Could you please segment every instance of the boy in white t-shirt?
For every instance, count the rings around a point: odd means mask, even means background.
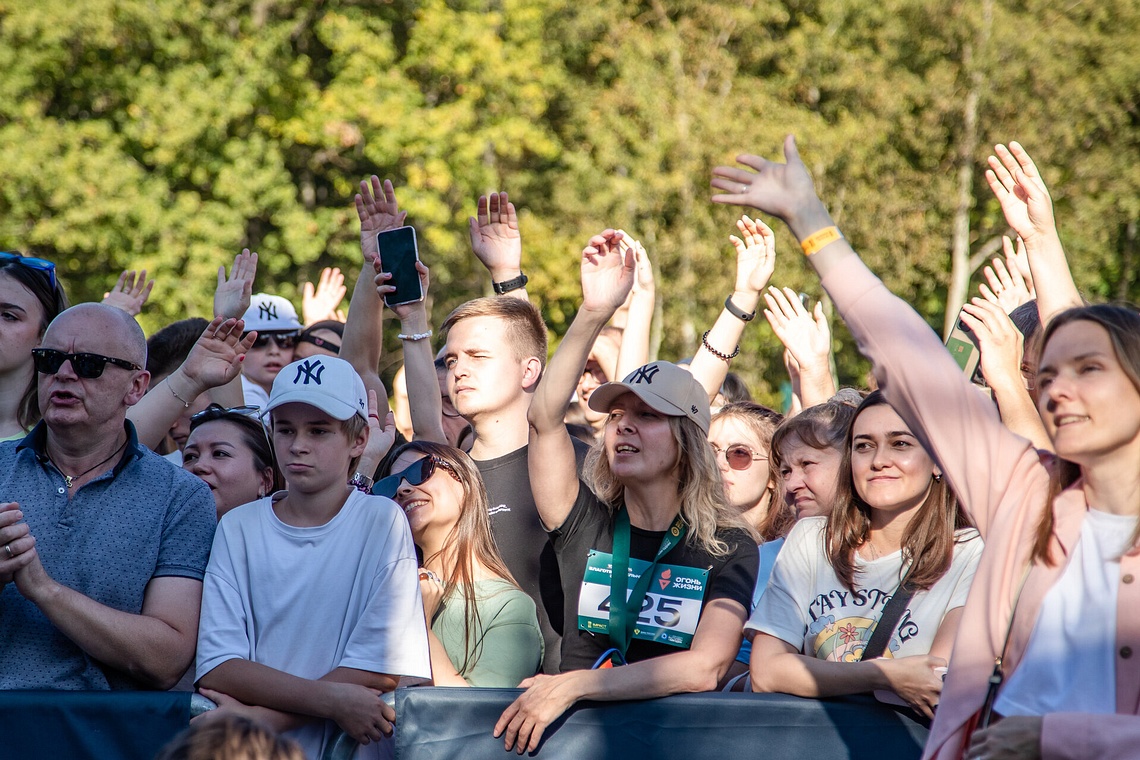
[[[196,673],[202,692],[226,709],[249,715],[301,742],[308,758],[319,758],[338,725],[364,746],[357,757],[391,756],[391,742],[380,740],[391,733],[394,712],[379,698],[403,677],[430,678],[429,656],[414,547],[406,519],[392,500],[363,494],[347,485],[349,476],[368,439],[368,404],[363,382],[346,361],[322,355],[289,364],[275,378],[267,409],[271,413],[273,445],[288,489],[230,511],[219,524],[204,582]]]

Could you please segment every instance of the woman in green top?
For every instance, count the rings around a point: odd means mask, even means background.
[[[450,446],[418,441],[401,446],[391,463],[391,475],[375,483],[372,493],[394,499],[407,514],[415,542],[424,555],[420,578],[428,630],[433,680],[436,686],[514,687],[536,673],[542,661],[543,641],[533,601],[517,585],[500,556],[491,534],[487,495],[481,478],[467,454]]]

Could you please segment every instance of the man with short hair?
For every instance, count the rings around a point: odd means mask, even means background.
[[[203,577],[216,520],[213,500],[206,484],[139,445],[125,411],[142,397],[148,382],[145,336],[127,312],[99,304],[82,304],[64,311],[50,324],[34,354],[42,421],[23,440],[0,444],[0,494],[11,501],[0,505],[0,689],[43,689],[171,688],[190,665],[195,649]]]
[[[463,303],[448,316],[442,327],[447,336],[442,358],[448,370],[448,392],[456,410],[471,423],[474,433],[470,454],[484,480],[489,497],[492,529],[501,555],[520,586],[536,603],[545,643],[544,673],[559,673],[562,619],[562,587],[554,550],[541,523],[531,492],[527,456],[528,433],[527,411],[547,358],[546,327],[537,309],[526,300],[504,297],[487,297]],[[580,465],[588,447],[579,441],[575,446]]]

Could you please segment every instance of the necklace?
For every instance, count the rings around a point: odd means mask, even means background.
[[[51,459],[50,455],[47,456],[48,461],[52,463],[64,478],[66,487],[71,489],[75,480],[80,479],[94,470],[105,464],[121,452],[125,447],[129,439],[127,439],[113,452],[106,458],[78,475],[70,476],[63,472],[61,468]]]

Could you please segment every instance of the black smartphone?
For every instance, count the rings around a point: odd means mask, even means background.
[[[398,228],[378,233],[377,240],[382,271],[390,273],[393,277],[388,283],[395,287],[395,291],[385,296],[385,303],[390,307],[397,305],[422,301],[424,297],[419,274],[415,265],[419,260],[415,229],[411,225]]]

